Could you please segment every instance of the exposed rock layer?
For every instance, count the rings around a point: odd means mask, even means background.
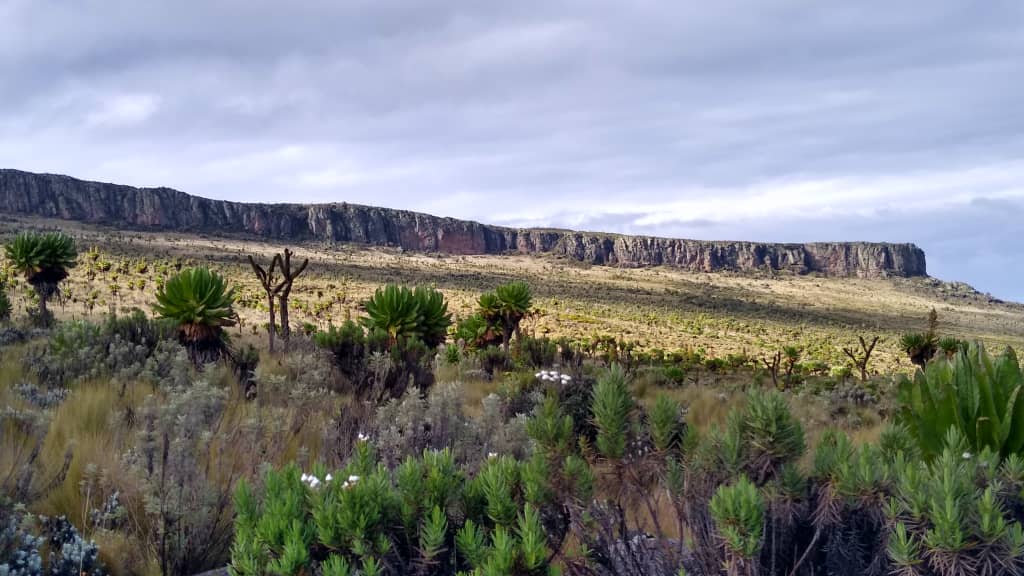
[[[781,244],[689,240],[554,230],[506,228],[406,211],[340,203],[314,205],[239,203],[201,198],[168,188],[140,188],[79,180],[67,176],[0,170],[0,212],[28,215],[134,228],[222,234],[235,233],[289,241],[352,242],[454,254],[549,253],[590,263],[629,266],[671,265],[697,271],[773,269],[847,277],[926,276],[925,254],[913,244],[845,242]]]

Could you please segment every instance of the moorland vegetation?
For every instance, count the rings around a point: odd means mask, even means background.
[[[445,292],[434,286],[386,282],[361,302],[361,314],[338,323],[298,324],[289,319],[290,293],[313,271],[307,260],[293,268],[287,250],[263,266],[257,254],[249,263],[266,301],[267,322],[244,334],[238,312],[246,295],[215,267],[178,261],[108,261],[100,250],[77,251],[74,239],[62,234],[24,233],[6,245],[0,308],[0,574],[194,574],[226,567],[232,575],[512,574],[647,575],[992,575],[1024,572],[1024,375],[1012,348],[991,354],[982,343],[941,335],[937,312],[929,317],[927,331],[899,338],[913,373],[887,373],[876,368],[876,335],[862,332],[825,363],[795,341],[763,355],[652,348],[622,334],[552,338],[523,328],[541,312],[530,284],[513,278],[477,293],[470,309],[453,312]],[[75,265],[95,275],[129,275],[136,291],[141,269],[157,268],[152,307],[69,318],[53,314],[52,305],[70,297],[61,287]],[[15,315],[9,291],[36,304]]]

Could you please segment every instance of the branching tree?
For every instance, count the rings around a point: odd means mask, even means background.
[[[762,361],[769,372],[772,379],[773,386],[778,389],[778,377],[782,356],[782,352],[778,351],[771,359],[763,358]]]
[[[269,313],[268,335],[269,343],[269,350],[273,353],[275,346],[275,334],[276,330],[275,325],[276,320],[275,305],[275,301],[284,284],[276,284],[275,275],[275,269],[281,260],[279,255],[274,256],[268,269],[265,269],[256,262],[252,255],[248,255],[248,259],[266,295]]]
[[[282,339],[287,343],[290,338],[290,329],[288,300],[292,289],[293,283],[303,272],[306,268],[309,262],[308,258],[303,261],[294,272],[291,267],[291,259],[293,252],[286,248],[282,255],[277,256],[282,279],[276,289],[279,303],[280,322],[282,331]]]
[[[863,336],[859,336],[859,342],[862,349],[856,353],[849,347],[844,347],[843,351],[860,371],[862,381],[867,381],[868,377],[867,367],[872,353],[879,340],[879,336],[875,336],[869,345]]]

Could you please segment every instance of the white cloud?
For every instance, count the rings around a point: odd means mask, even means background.
[[[237,200],[345,201],[421,210],[487,222],[567,226],[711,238],[802,239],[917,238],[945,275],[978,283],[1013,277],[999,286],[1024,286],[1024,267],[971,267],[959,261],[1013,261],[1020,245],[1004,241],[1000,227],[977,225],[970,236],[958,236],[956,217],[932,219],[927,227],[895,226],[938,213],[956,216],[976,198],[1019,202],[1024,178],[1024,115],[1017,113],[1024,68],[1024,12],[1018,3],[998,2],[981,11],[971,0],[868,0],[840,5],[812,0],[617,3],[604,0],[301,2],[284,10],[270,0],[251,0],[241,12],[235,2],[158,1],[117,3],[17,0],[0,4],[0,156],[7,166],[141,185],[168,185],[201,195]],[[973,207],[975,222],[996,213]],[[1024,299],[1019,287],[1007,293]]]
[[[152,94],[134,93],[136,94],[117,94],[101,98],[97,107],[86,115],[86,125],[93,127],[113,127],[130,126],[143,123],[152,117],[159,110],[160,98]]]

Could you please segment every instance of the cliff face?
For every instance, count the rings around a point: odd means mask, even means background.
[[[315,205],[242,203],[205,199],[167,188],[141,188],[78,180],[71,177],[0,169],[0,212],[54,218],[134,228],[210,233],[235,233],[296,242],[308,241],[349,242],[400,247],[411,250],[457,254],[550,253],[590,263],[625,266],[667,265],[702,271],[771,269],[849,277],[926,276],[925,254],[913,244],[845,243],[771,244],[748,242],[717,242],[579,232],[506,228],[412,212],[340,203]]]

